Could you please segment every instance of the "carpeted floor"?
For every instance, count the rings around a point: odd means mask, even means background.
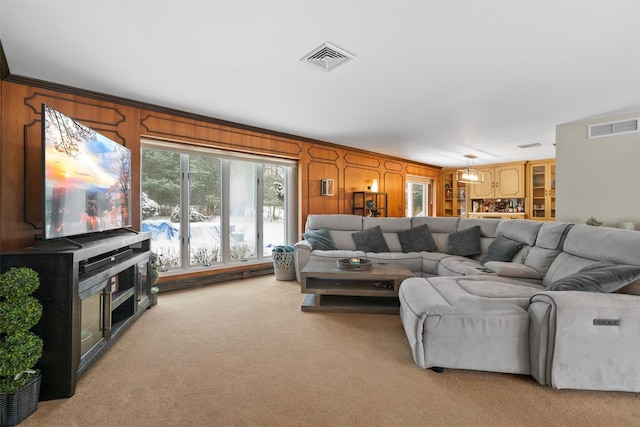
[[[303,297],[296,281],[278,281],[270,275],[199,288],[160,294],[158,305],[147,311],[79,382],[75,395],[71,398],[39,403],[38,411],[26,420],[21,426],[98,426],[447,426],[628,426],[640,421],[640,394],[565,390],[557,390],[541,386],[530,377],[447,369],[442,375],[415,366],[398,316],[382,315],[303,313],[299,308]]]

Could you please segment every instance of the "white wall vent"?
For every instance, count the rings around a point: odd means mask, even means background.
[[[516,146],[522,149],[533,148],[533,147],[537,147],[541,146],[541,143],[529,143],[531,144],[526,144],[518,145]]]
[[[640,130],[638,126],[640,119],[636,118],[634,119],[626,120],[588,126],[589,136],[588,134],[589,139],[629,133],[639,132]]]
[[[318,67],[319,67],[328,72],[338,66],[355,58],[356,56],[328,42],[325,42],[317,48],[312,51],[300,59]]]

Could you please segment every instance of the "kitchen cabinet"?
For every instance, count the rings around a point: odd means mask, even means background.
[[[484,173],[484,182],[470,185],[468,191],[470,199],[499,199],[503,198],[516,199],[525,197],[525,162],[517,162],[513,163],[487,166],[474,168]]]
[[[527,166],[528,185],[527,191],[528,207],[527,212],[530,219],[545,221],[555,221],[556,189],[556,167],[555,158],[546,160],[530,162]]]

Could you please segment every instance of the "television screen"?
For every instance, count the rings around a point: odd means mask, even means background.
[[[44,104],[42,110],[43,135],[44,203],[43,229],[45,239],[57,238],[108,230],[131,226],[129,211],[131,203],[131,154],[130,150],[71,118]]]

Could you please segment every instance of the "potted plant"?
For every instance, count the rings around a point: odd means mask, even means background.
[[[32,269],[24,267],[13,267],[0,276],[0,426],[13,426],[18,424],[36,411],[40,387],[40,373],[33,368],[42,355],[43,343],[42,339],[29,330],[37,324],[42,314],[42,306],[38,300],[31,295],[40,285],[38,274]]]
[[[596,219],[597,218],[591,217],[586,221],[586,223],[587,225],[592,226],[602,226],[603,222]]]

